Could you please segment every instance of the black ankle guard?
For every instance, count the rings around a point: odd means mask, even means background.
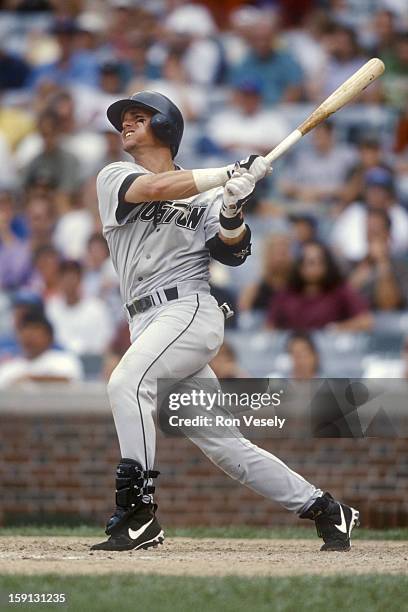
[[[324,496],[318,497],[314,503],[305,511],[299,515],[299,518],[305,519],[309,519],[314,520],[326,512],[330,504],[330,498],[333,499],[330,495],[329,499],[327,492]]]
[[[132,459],[123,458],[117,466],[116,475],[116,505],[126,510],[130,510],[140,503],[144,495],[154,494],[155,487],[148,484],[149,478],[156,478],[160,472],[153,470],[143,470],[140,464],[136,461]]]
[[[144,511],[149,507],[154,514],[157,506],[150,501],[145,502],[142,496],[154,493],[155,487],[148,484],[150,478],[155,478],[159,475],[159,471],[151,470],[143,470],[140,464],[136,461],[132,459],[123,458],[117,466],[116,475],[116,509],[106,525],[105,534],[110,535],[120,528],[123,523],[132,515],[138,512]]]

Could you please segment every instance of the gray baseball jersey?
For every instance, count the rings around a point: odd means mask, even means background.
[[[182,281],[209,281],[209,252],[204,243],[217,233],[219,228],[219,212],[222,200],[222,187],[179,201],[152,202],[133,204],[123,202],[124,194],[136,177],[150,172],[138,164],[131,162],[115,162],[102,169],[97,178],[97,190],[100,214],[103,226],[103,233],[108,243],[113,263],[119,277],[122,298],[126,303],[135,297],[146,294],[160,287],[170,287]]]

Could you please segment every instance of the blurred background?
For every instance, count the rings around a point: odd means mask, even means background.
[[[0,510],[0,522],[16,521],[16,516],[78,516],[99,520],[110,508],[111,471],[119,453],[103,386],[130,343],[115,275],[98,218],[95,178],[100,168],[113,161],[130,159],[121,149],[120,138],[104,117],[109,103],[146,87],[168,95],[182,110],[187,124],[177,163],[186,168],[223,165],[252,153],[265,154],[307,116],[311,110],[369,58],[378,55],[386,64],[386,74],[353,103],[317,128],[277,164],[272,175],[258,187],[247,208],[247,220],[253,232],[253,253],[244,266],[233,268],[212,264],[212,291],[218,300],[231,302],[237,316],[229,320],[225,343],[212,365],[219,376],[366,377],[408,377],[408,28],[407,0],[287,0],[253,1],[113,0],[108,1],[12,0],[0,2],[0,384],[1,452],[0,483],[6,490]],[[404,441],[292,441],[274,441],[273,450],[306,475],[337,482],[338,491],[360,504],[372,494],[377,502],[373,524],[408,522],[407,502],[402,489],[408,481],[408,467]],[[177,521],[177,505],[192,499],[191,522],[242,522],[253,498],[210,467],[186,441],[162,440],[159,445],[159,468],[175,477],[164,486],[163,508]],[[268,522],[269,505],[257,501],[258,516],[250,520]]]

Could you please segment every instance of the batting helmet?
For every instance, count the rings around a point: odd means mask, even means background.
[[[173,159],[178,151],[184,128],[184,123],[182,115],[180,111],[174,103],[167,97],[157,92],[145,90],[134,94],[130,98],[119,100],[110,105],[107,111],[107,117],[112,124],[118,131],[122,132],[122,118],[125,111],[135,107],[137,107],[148,110],[154,113],[150,123],[152,130],[159,139],[170,147]]]

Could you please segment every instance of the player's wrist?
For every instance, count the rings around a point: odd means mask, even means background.
[[[239,214],[232,217],[227,217],[221,212],[219,217],[220,223],[220,234],[226,238],[235,238],[239,236],[245,229],[245,225],[242,213]]]
[[[231,176],[231,166],[225,166],[227,167],[200,169],[192,170],[193,179],[195,183],[198,192],[201,193],[217,187],[224,186]]]

